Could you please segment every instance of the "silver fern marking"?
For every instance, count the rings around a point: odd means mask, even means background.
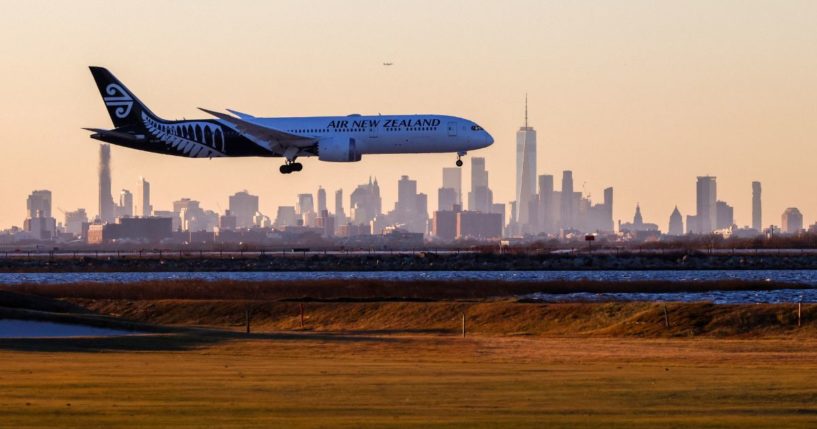
[[[165,143],[181,154],[190,157],[200,158],[221,157],[226,156],[223,152],[224,144],[224,136],[220,126],[205,122],[186,122],[179,124],[164,124],[153,119],[142,111],[142,120],[146,128],[151,135]],[[195,130],[191,135],[185,130],[190,129],[200,129],[201,138],[203,141],[206,130],[210,131],[212,146],[208,145],[203,142],[196,141],[197,137]],[[221,136],[221,150],[216,149],[215,141],[215,137],[217,133]]]

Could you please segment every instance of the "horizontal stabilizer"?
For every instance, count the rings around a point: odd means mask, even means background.
[[[141,141],[145,139],[145,135],[136,135],[128,133],[113,130],[109,130],[94,128],[82,128],[85,130],[90,131],[96,133],[90,137],[96,136],[101,137],[110,137],[118,139],[133,141]]]

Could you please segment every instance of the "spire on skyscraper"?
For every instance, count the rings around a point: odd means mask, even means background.
[[[525,97],[525,128],[528,128],[528,97],[526,92]]]

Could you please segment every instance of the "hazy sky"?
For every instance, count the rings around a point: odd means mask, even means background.
[[[34,188],[54,191],[54,212],[82,207],[96,215],[98,144],[79,128],[112,126],[87,66],[107,66],[157,114],[168,119],[203,117],[196,107],[232,108],[261,116],[427,113],[451,114],[475,120],[495,136],[496,144],[473,155],[485,156],[496,201],[507,202],[514,198],[515,132],[522,122],[524,93],[530,94],[530,123],[538,130],[538,172],[556,175],[558,188],[563,169],[573,169],[577,191],[583,188],[599,201],[605,186],[615,187],[615,219],[630,219],[638,201],[646,219],[664,228],[675,204],[685,216],[695,209],[695,176],[718,175],[718,197],[734,205],[737,224],[750,224],[751,180],[761,180],[764,188],[764,224],[778,223],[785,207],[799,206],[808,224],[817,220],[817,2],[813,1],[407,1],[142,1],[136,2],[92,1],[0,1],[0,128],[2,132],[0,226],[22,225],[26,197]],[[330,208],[338,186],[347,193],[373,175],[380,180],[385,210],[393,207],[399,174],[411,175],[434,209],[442,168],[454,164],[455,155],[367,156],[360,163],[335,164],[306,159],[302,173],[279,175],[277,159],[186,159],[112,147],[114,194],[124,187],[135,192],[139,175],[152,182],[154,208],[169,209],[171,201],[186,195],[215,210],[227,209],[227,196],[243,188],[261,196],[262,211],[274,218],[276,205],[294,205],[296,193],[315,191],[320,183],[328,188]],[[467,160],[462,183],[467,184],[470,171]]]

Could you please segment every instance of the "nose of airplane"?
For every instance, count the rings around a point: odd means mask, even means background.
[[[494,143],[494,139],[492,137],[488,132],[484,132],[483,139],[483,147],[487,147],[493,144]]]

